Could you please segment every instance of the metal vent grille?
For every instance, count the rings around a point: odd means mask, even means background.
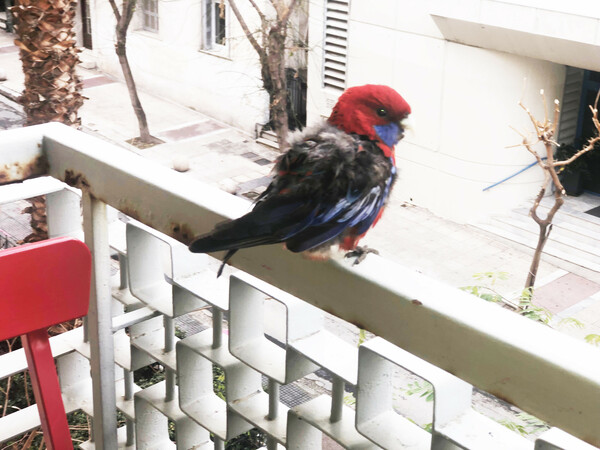
[[[566,71],[565,82],[562,101],[559,128],[559,143],[573,144],[577,136],[578,121],[580,113],[581,98],[584,76],[584,70],[577,68],[567,66]]]
[[[337,90],[343,91],[346,86],[347,48],[349,10],[349,0],[327,0],[325,14],[324,62],[323,71],[323,85]]]

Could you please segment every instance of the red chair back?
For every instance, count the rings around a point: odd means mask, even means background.
[[[39,413],[47,449],[70,449],[72,445],[55,365],[48,341],[47,327],[86,315],[88,311],[91,273],[91,255],[85,244],[72,238],[57,238],[0,251],[0,341],[21,335]]]

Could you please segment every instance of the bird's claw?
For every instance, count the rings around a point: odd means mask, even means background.
[[[357,246],[354,250],[350,251],[345,254],[345,258],[350,258],[354,257],[356,258],[352,265],[356,265],[362,262],[366,258],[367,254],[371,253],[379,255],[379,251],[375,249],[365,246]]]

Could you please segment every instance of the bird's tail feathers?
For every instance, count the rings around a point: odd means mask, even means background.
[[[267,235],[252,236],[247,235],[245,236],[234,233],[229,233],[221,235],[216,233],[199,237],[190,244],[189,250],[194,253],[210,253],[218,251],[238,249],[275,243],[280,241],[278,239],[274,239],[273,236]]]
[[[297,202],[287,204],[279,199],[275,200],[259,204],[249,213],[235,220],[219,224],[213,231],[197,238],[190,244],[189,249],[195,253],[209,253],[224,250],[238,249],[281,242],[298,233],[311,224],[316,214],[316,206]]]
[[[224,267],[230,259],[237,251],[239,249],[230,249],[226,254],[223,259],[222,263],[217,273],[217,278],[219,278],[222,274]]]

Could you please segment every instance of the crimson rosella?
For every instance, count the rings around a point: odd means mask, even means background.
[[[314,259],[327,259],[330,247],[336,245],[356,256],[364,256],[369,249],[357,246],[359,240],[380,217],[396,177],[394,146],[402,139],[404,130],[402,122],[410,113],[410,105],[391,87],[379,85],[366,85],[348,89],[341,95],[328,120],[291,137],[289,150],[280,157],[275,166],[275,174],[269,186],[257,200],[251,212],[237,219],[217,225],[213,231],[194,240],[189,247],[192,252],[203,253],[228,250],[219,271],[220,276],[225,264],[239,249],[282,242],[291,252],[303,252]]]

